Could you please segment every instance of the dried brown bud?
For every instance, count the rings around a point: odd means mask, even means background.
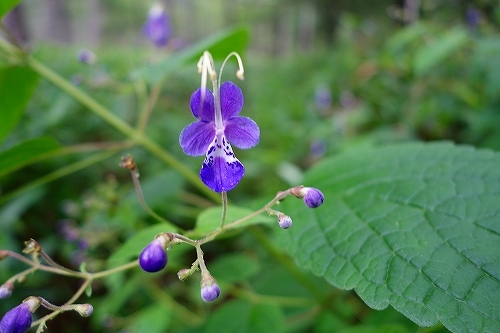
[[[305,186],[301,185],[290,189],[290,193],[294,196],[300,199],[302,199],[304,197],[304,193],[303,195],[302,190],[304,187]]]
[[[134,160],[132,156],[129,154],[128,156],[124,157],[122,157],[122,162],[118,165],[121,167],[134,171],[136,170],[136,165]]]
[[[33,253],[37,253],[41,252],[41,247],[34,239],[30,239],[30,240],[24,242],[25,244],[25,248],[23,249],[23,253],[29,254]]]
[[[188,277],[192,275],[192,273],[193,273],[191,269],[182,269],[178,271],[177,275],[179,279],[179,280],[183,281],[187,279]]]

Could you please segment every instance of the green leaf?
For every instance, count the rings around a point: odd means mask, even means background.
[[[159,302],[144,309],[141,309],[136,315],[135,313],[128,331],[132,333],[161,333],[166,332],[171,320],[170,310],[162,303]]]
[[[108,260],[108,267],[114,267],[119,265],[125,263],[132,258],[137,257],[147,244],[151,242],[157,234],[164,232],[177,232],[177,227],[163,223],[161,224],[157,224],[142,230],[135,235],[129,239],[116,251],[111,256]]]
[[[283,244],[302,266],[325,278],[334,285],[343,289],[354,289],[369,306],[376,309],[386,308],[389,304],[420,326],[431,326],[440,321],[452,332],[500,332],[500,232],[500,154],[447,143],[409,143],[374,149],[355,150],[325,161],[307,172],[305,185],[319,187],[325,194],[325,204],[315,209],[308,209],[285,199],[280,209],[293,217],[294,226],[281,234]]]
[[[255,260],[244,254],[240,253],[236,253],[232,254],[228,254],[217,258],[217,260],[210,264],[210,270],[212,275],[217,277],[218,280],[232,283],[242,281],[252,276],[258,272],[259,268],[259,263]]]
[[[60,148],[59,144],[51,137],[41,137],[25,141],[7,150],[0,153],[0,177],[5,175],[27,165],[43,159],[49,156],[55,152]]]
[[[402,50],[409,44],[414,41],[421,38],[421,36],[428,32],[428,28],[417,21],[416,23],[408,26],[399,30],[395,33],[387,40],[386,45],[387,49],[392,53]]]
[[[338,333],[404,333],[411,332],[407,328],[402,325],[398,324],[386,324],[378,326],[362,325],[346,328],[338,331]]]
[[[3,0],[1,1],[0,2],[0,19],[6,14],[13,8],[21,2],[23,0]]]
[[[252,304],[242,301],[237,300],[228,302],[219,308],[209,317],[207,325],[206,333],[234,333],[271,332],[276,333],[285,332],[285,321],[284,316],[280,308],[274,305]]]
[[[184,66],[189,63],[196,63],[206,49],[210,51],[214,59],[224,59],[230,53],[234,51],[240,53],[244,52],[249,40],[249,34],[247,29],[243,28],[237,28],[232,30],[223,32],[212,36],[197,43],[179,52],[174,53],[160,62],[146,67],[137,71],[133,76],[141,78],[150,83],[158,83],[172,72]]]
[[[197,235],[203,235],[212,232],[219,228],[222,214],[220,207],[213,207],[207,209],[198,215],[195,229],[192,231]],[[254,211],[249,209],[233,206],[227,206],[226,221],[225,225],[227,225],[234,221],[241,219],[253,213]],[[239,228],[254,224],[274,222],[274,219],[266,215],[261,214],[251,218],[239,224],[234,228]]]
[[[449,32],[444,36],[435,40],[429,45],[424,45],[415,55],[413,66],[416,75],[418,76],[426,74],[437,66],[447,58],[455,53],[465,44],[469,41],[467,32],[461,29],[456,29]]]
[[[0,69],[0,126],[0,143],[8,135],[20,119],[31,96],[37,84],[38,76],[30,69],[26,67],[5,67]]]

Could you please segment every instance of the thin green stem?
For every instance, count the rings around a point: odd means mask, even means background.
[[[228,203],[227,192],[223,191],[222,194],[222,213],[220,227],[221,231],[224,227],[224,226],[226,218],[227,209]]]
[[[42,247],[39,253],[50,266],[55,268],[59,270],[67,272],[69,274],[73,274],[75,273],[80,274],[81,272],[76,271],[72,270],[60,265],[54,261],[50,257],[43,249]]]
[[[10,281],[13,282],[17,280],[22,277],[24,277],[29,274],[37,270],[39,268],[35,267],[31,267],[31,268],[25,270],[14,275],[7,280],[8,283]]]
[[[112,274],[130,269],[135,267],[138,266],[138,260],[134,260],[134,261],[110,269],[95,273],[89,274],[91,275],[93,279],[98,279]]]
[[[147,125],[151,115],[154,107],[161,91],[161,86],[162,85],[158,84],[154,86],[153,87],[148,98],[140,113],[140,116],[138,120],[137,129],[141,133],[145,131]]]
[[[277,304],[281,306],[290,307],[311,307],[317,304],[316,299],[297,297],[290,297],[274,296],[257,294],[249,290],[237,287],[233,287],[227,292],[239,298],[243,298],[249,300],[250,302],[262,304]]]
[[[133,180],[134,187],[138,196],[139,201],[141,205],[146,211],[149,214],[160,222],[161,222],[176,228],[174,229],[179,229],[179,227],[175,226],[165,219],[152,210],[147,204],[144,198],[143,194],[138,177],[138,171],[139,170],[135,169],[134,170],[130,170],[132,180]]]
[[[154,141],[129,125],[125,122],[116,116],[109,110],[90,96],[78,88],[73,85],[58,74],[34,58],[28,57],[25,63],[32,68],[37,73],[58,87],[80,103],[88,108],[105,121],[121,133],[133,140],[150,152],[175,169],[180,173],[191,183],[215,201],[219,201],[217,194],[213,192],[205,186],[194,172],[187,168],[178,160],[172,155],[166,151]]]
[[[46,184],[50,182],[63,177],[92,165],[106,159],[110,157],[116,153],[115,151],[107,151],[98,153],[87,158],[71,164],[57,170],[39,178],[22,187],[2,196],[0,199],[0,204],[4,203],[20,194],[32,189]]]

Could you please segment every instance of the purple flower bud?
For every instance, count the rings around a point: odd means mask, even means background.
[[[90,304],[78,304],[77,306],[76,304],[75,311],[76,311],[83,317],[87,317],[91,315],[93,311],[93,306]]]
[[[147,19],[143,26],[143,33],[147,39],[149,39],[156,47],[160,48],[166,46],[170,38],[171,34],[171,29],[170,20],[168,14],[164,11],[164,7],[158,3],[154,3],[151,7],[148,13]]]
[[[304,203],[310,208],[315,208],[321,205],[324,201],[324,195],[319,189],[315,188],[306,187],[298,186],[290,189],[290,194],[300,199],[303,199]]]
[[[312,187],[304,187],[304,193],[305,191],[304,200],[305,205],[310,208],[315,208],[322,204],[325,199],[325,197],[321,191],[316,188]]]
[[[0,322],[0,333],[24,333],[28,331],[31,326],[32,321],[32,317],[31,313],[35,311],[40,304],[40,300],[35,297],[28,297],[25,301],[16,307],[8,311],[3,317]]]
[[[481,11],[476,8],[472,6],[467,7],[466,16],[466,22],[470,28],[474,29],[480,24],[481,18]]]
[[[215,282],[211,285],[207,285],[201,288],[201,295],[202,299],[206,302],[211,302],[218,298],[221,292],[219,287],[217,283]]]
[[[0,299],[6,298],[10,296],[14,287],[14,284],[11,282],[9,281],[0,286]]]
[[[310,147],[310,153],[314,158],[318,158],[323,157],[326,151],[326,145],[325,141],[321,140],[315,140],[311,142]]]
[[[310,208],[315,208],[321,205],[324,201],[324,197],[323,193],[319,190],[315,188],[313,188],[305,187],[301,189],[301,193],[303,194],[303,200],[306,205]]]
[[[316,88],[315,93],[315,104],[317,109],[322,110],[326,109],[330,107],[332,102],[332,98],[330,90],[327,86],[321,85]]]
[[[292,225],[292,221],[291,217],[283,214],[279,214],[278,217],[278,223],[281,229],[287,229],[291,227]]]
[[[165,243],[162,237],[156,238],[144,248],[139,257],[139,263],[141,267],[144,271],[152,273],[157,272],[163,269],[166,265],[168,260],[167,255],[165,251]]]
[[[90,65],[95,63],[96,61],[96,57],[95,53],[88,49],[84,49],[80,51],[78,55],[78,60],[83,63],[88,64]]]

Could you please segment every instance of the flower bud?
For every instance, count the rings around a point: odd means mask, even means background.
[[[172,235],[163,233],[157,236],[152,242],[147,245],[141,253],[139,257],[139,263],[142,269],[147,272],[157,272],[161,270],[166,266],[168,259],[166,251],[165,251],[172,239]]]
[[[93,311],[93,306],[90,304],[79,304],[75,306],[74,310],[78,312],[82,317],[87,317],[91,315]]]
[[[307,188],[302,188],[305,193],[303,200],[306,205],[310,208],[315,208],[321,205],[324,201],[324,197],[323,193],[319,190],[315,188],[311,188],[305,187]]]
[[[41,247],[34,239],[30,239],[30,240],[24,242],[25,244],[25,248],[23,249],[23,253],[28,254],[34,253],[38,253],[41,251]]]
[[[284,214],[279,214],[278,217],[278,223],[281,229],[287,229],[291,227],[292,225],[292,221],[291,217]]]
[[[215,279],[209,274],[204,274],[204,276],[202,276],[201,285],[201,298],[206,302],[211,302],[218,298],[221,292],[219,287]]]
[[[171,30],[170,20],[168,15],[165,11],[163,6],[159,3],[154,3],[151,7],[148,13],[146,21],[143,26],[143,33],[147,39],[149,39],[156,47],[160,48],[166,46],[170,38],[171,34]]]
[[[14,284],[10,281],[8,281],[1,286],[0,287],[0,299],[6,298],[10,296],[14,287]]]
[[[29,297],[19,305],[8,311],[3,317],[0,322],[0,332],[5,333],[24,333],[28,331],[31,326],[32,320],[32,313],[38,308],[40,304],[40,300],[35,297]]]
[[[188,278],[192,274],[192,270],[190,269],[182,269],[178,271],[177,275],[179,279],[179,280],[183,281]]]
[[[95,63],[97,58],[95,54],[95,53],[88,49],[84,49],[80,51],[78,55],[78,60],[83,63],[91,65]]]
[[[303,199],[304,203],[310,208],[315,208],[321,205],[324,201],[324,195],[320,190],[316,188],[312,188],[308,187],[298,186],[299,187],[292,188],[290,192],[291,194],[300,199]]]

